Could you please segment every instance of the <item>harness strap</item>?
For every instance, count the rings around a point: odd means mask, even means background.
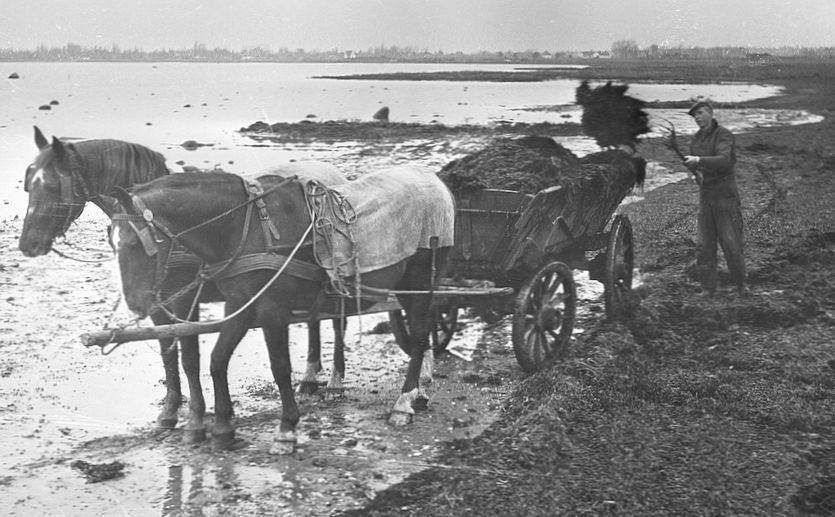
[[[190,252],[182,251],[173,251],[169,256],[168,264],[169,268],[190,266],[195,267],[202,266],[203,262],[200,258]]]
[[[326,273],[319,266],[285,256],[272,253],[259,253],[240,256],[234,262],[234,266],[229,263],[233,261],[226,261],[205,267],[202,274],[205,278],[214,281],[235,276],[256,270],[267,269],[278,270],[284,267],[285,272],[296,277],[319,282],[324,281],[328,278]]]
[[[254,179],[247,180],[250,198],[253,199],[255,204],[259,210],[259,216],[262,228],[264,234],[267,251],[276,249],[278,246],[274,244],[273,239],[276,241],[280,240],[280,234],[276,226],[269,215],[264,199],[264,190],[260,182]]]

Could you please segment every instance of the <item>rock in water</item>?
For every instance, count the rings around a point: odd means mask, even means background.
[[[373,119],[381,122],[385,122],[385,123],[389,122],[389,107],[385,106],[381,108],[373,115]]]

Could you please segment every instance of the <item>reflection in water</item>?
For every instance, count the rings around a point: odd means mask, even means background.
[[[226,492],[238,485],[235,470],[230,462],[222,462],[217,469],[207,467],[203,465],[174,465],[169,467],[165,496],[163,502],[161,515],[165,517],[186,515],[193,516],[204,516],[203,509],[207,504],[223,502]]]
[[[300,499],[305,495],[297,478],[297,473],[289,462],[280,466],[273,464],[262,466],[236,466],[234,460],[213,458],[205,463],[201,460],[188,464],[171,465],[168,469],[168,477],[161,501],[161,517],[217,515],[224,504],[233,506],[240,501],[255,497],[264,492],[281,492],[281,498],[289,502]]]
[[[183,507],[182,488],[183,490],[183,467],[178,465],[168,467],[168,479],[165,491],[161,515],[166,516],[176,515]]]

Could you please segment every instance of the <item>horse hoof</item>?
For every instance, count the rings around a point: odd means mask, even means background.
[[[336,388],[332,387],[326,387],[325,390],[326,396],[340,397],[344,397],[346,391],[344,387],[340,387]]]
[[[234,431],[221,434],[214,434],[212,437],[212,449],[215,451],[232,451],[241,449],[249,446],[249,443],[241,439],[236,439]]]
[[[413,416],[412,414],[399,411],[392,411],[391,415],[389,419],[389,424],[393,426],[404,426],[409,424],[412,420]]]
[[[185,429],[183,434],[182,443],[187,445],[192,444],[196,444],[205,441],[206,437],[206,429],[205,428],[201,429]]]
[[[298,394],[303,395],[312,395],[317,393],[319,387],[316,382],[312,382],[302,381],[299,385],[297,390]]]
[[[157,427],[164,429],[172,429],[176,427],[178,421],[176,417],[170,418],[172,417],[160,417],[157,421]]]
[[[422,411],[428,409],[428,405],[429,399],[421,397],[415,399],[412,403],[412,408],[417,411]]]
[[[296,440],[288,441],[284,441],[274,440],[270,446],[269,453],[273,455],[286,455],[291,454],[295,451]]]

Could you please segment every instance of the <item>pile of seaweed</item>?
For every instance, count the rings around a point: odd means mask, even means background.
[[[581,122],[584,133],[593,138],[601,148],[615,147],[623,145],[634,150],[640,140],[640,136],[650,132],[648,114],[643,110],[645,102],[625,94],[630,86],[624,84],[613,84],[611,81],[591,89],[588,81],[583,81],[576,91],[576,102],[583,110]]]
[[[533,135],[515,139],[496,139],[487,148],[449,163],[438,174],[455,194],[464,194],[486,188],[519,191],[532,194],[556,185],[567,187],[584,185],[583,190],[589,190],[589,182],[602,182],[599,188],[641,186],[645,177],[646,161],[635,152],[640,136],[649,132],[648,115],[643,109],[645,102],[626,95],[628,84],[615,85],[611,81],[593,88],[584,80],[576,90],[576,103],[583,108],[582,125],[585,133],[596,141],[603,151],[579,158],[549,137]]]
[[[607,150],[580,158],[549,137],[530,135],[519,138],[499,138],[483,149],[449,163],[439,172],[439,176],[455,194],[464,194],[483,189],[500,189],[517,191],[532,194],[556,185],[570,186],[581,181],[586,182],[593,177],[600,179],[615,177],[620,181],[626,180],[631,185],[643,183],[646,162],[641,157],[622,150]]]

